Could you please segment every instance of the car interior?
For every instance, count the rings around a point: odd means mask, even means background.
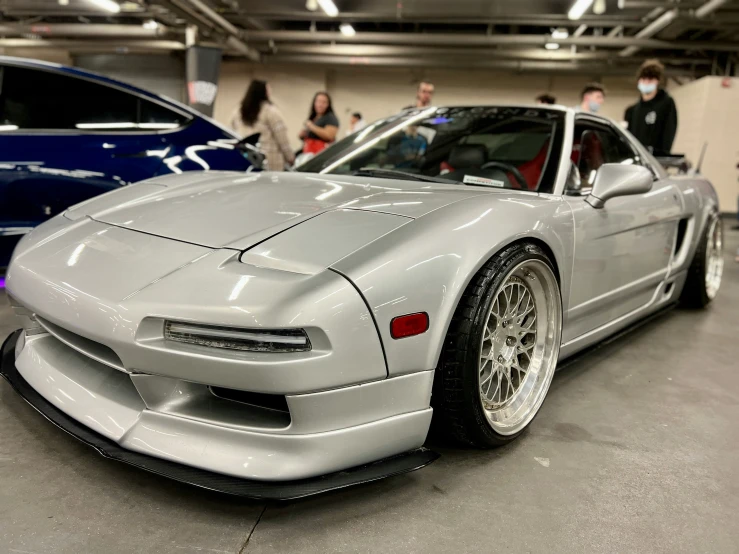
[[[484,186],[534,191],[538,191],[551,152],[552,138],[556,124],[539,118],[507,117],[501,120],[481,118],[474,122],[475,129],[470,133],[470,121],[453,120],[437,125],[439,118],[414,126],[409,126],[375,143],[373,147],[351,158],[338,172],[349,173],[365,168],[395,169],[407,173],[441,177],[453,181]]]

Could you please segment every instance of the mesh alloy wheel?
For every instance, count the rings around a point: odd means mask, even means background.
[[[561,319],[561,305],[556,280],[549,266],[538,260],[531,260],[519,264],[511,270],[496,293],[484,328],[480,352],[479,389],[481,403],[488,422],[496,432],[505,435],[516,433],[532,419],[546,394],[555,369],[559,347],[559,332],[553,332]]]

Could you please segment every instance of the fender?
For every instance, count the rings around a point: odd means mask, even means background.
[[[351,280],[364,297],[375,317],[386,353],[389,376],[432,369],[436,367],[447,330],[462,294],[473,277],[494,254],[513,242],[528,239],[542,244],[551,254],[558,271],[565,314],[569,295],[570,279],[566,269],[571,267],[574,243],[574,227],[570,208],[560,197],[526,192],[500,192],[464,200],[427,214],[403,226],[334,264],[332,268]],[[390,334],[390,322],[395,316],[423,311],[429,314],[431,328],[423,334],[395,341]]]

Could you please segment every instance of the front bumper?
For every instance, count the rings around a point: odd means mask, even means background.
[[[23,398],[52,423],[95,449],[102,455],[175,480],[207,489],[250,498],[284,500],[298,498],[401,474],[421,468],[438,458],[438,454],[421,447],[374,462],[310,478],[271,481],[247,479],[193,466],[192,462],[203,457],[195,455],[190,459],[171,461],[164,452],[150,444],[138,451],[126,448],[136,444],[137,436],[115,442],[70,416],[39,393],[16,368],[16,358],[23,354],[16,352],[16,344],[28,348],[22,331],[17,331],[8,337],[2,347],[2,357],[0,361],[0,373]],[[144,410],[138,417],[141,426],[150,431],[152,440],[158,435],[167,436],[158,418],[147,418]],[[191,452],[198,452],[203,446],[197,436],[169,433],[170,437]],[[222,445],[227,450],[233,450],[245,459],[250,447],[247,441],[240,444],[237,437],[229,437],[235,440],[234,444]],[[47,372],[42,378],[47,381],[79,379],[79,375],[55,376]],[[221,448],[205,448],[216,467]],[[165,419],[183,419],[181,425],[205,425],[170,415],[164,415]],[[204,433],[217,434],[218,427],[210,424]],[[288,456],[292,454],[275,451],[267,456]],[[393,433],[391,426],[382,430],[382,434]],[[275,465],[281,466],[280,459],[274,459]],[[300,465],[301,453],[294,462]],[[331,456],[330,451],[322,454]],[[91,413],[89,419],[96,419]]]

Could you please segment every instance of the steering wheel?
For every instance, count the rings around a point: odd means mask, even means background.
[[[513,186],[520,189],[525,187],[528,188],[527,182],[525,178],[518,168],[513,165],[507,163],[496,161],[490,161],[481,166],[480,169],[488,169],[493,168],[512,173],[518,182],[519,183],[512,183]]]

